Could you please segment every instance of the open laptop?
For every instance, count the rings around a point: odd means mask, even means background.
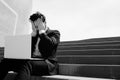
[[[32,45],[31,44],[32,39],[31,41],[31,35],[30,34],[28,35],[21,35],[7,36],[5,38],[5,49],[4,58],[13,59],[23,59],[38,60],[44,60],[41,58],[32,58],[31,51],[32,53],[31,48]]]

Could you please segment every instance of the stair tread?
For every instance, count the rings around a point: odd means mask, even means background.
[[[101,78],[96,78],[88,77],[84,77],[72,76],[59,75],[53,75],[51,76],[44,76],[42,77],[55,79],[59,79],[63,80],[61,79],[66,80],[115,80],[113,79]]]
[[[120,65],[116,65],[106,64],[69,64],[59,63],[59,66],[101,66],[102,68],[102,66],[115,67],[120,67]]]

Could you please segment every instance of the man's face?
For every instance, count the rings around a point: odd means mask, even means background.
[[[42,22],[43,21],[39,18],[33,22],[32,23],[32,27],[33,31],[37,30],[41,31],[39,30],[45,30],[45,24],[46,23]]]

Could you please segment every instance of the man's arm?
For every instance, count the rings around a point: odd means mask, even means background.
[[[60,41],[60,32],[56,30],[51,33],[53,35],[49,37],[45,32],[41,33],[39,36],[41,40],[45,40],[43,41],[48,45],[53,46],[58,45],[58,44]]]

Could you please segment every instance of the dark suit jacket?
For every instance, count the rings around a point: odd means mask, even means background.
[[[35,46],[37,42],[38,37],[40,37],[41,40],[40,41],[38,45],[39,51],[41,52],[42,56],[45,60],[48,65],[49,70],[50,74],[55,74],[56,72],[55,71],[57,67],[57,63],[56,54],[57,47],[60,41],[60,35],[59,31],[55,30],[51,30],[49,28],[46,32],[46,34],[36,35],[38,36],[32,37],[32,54],[34,52],[35,48]]]

